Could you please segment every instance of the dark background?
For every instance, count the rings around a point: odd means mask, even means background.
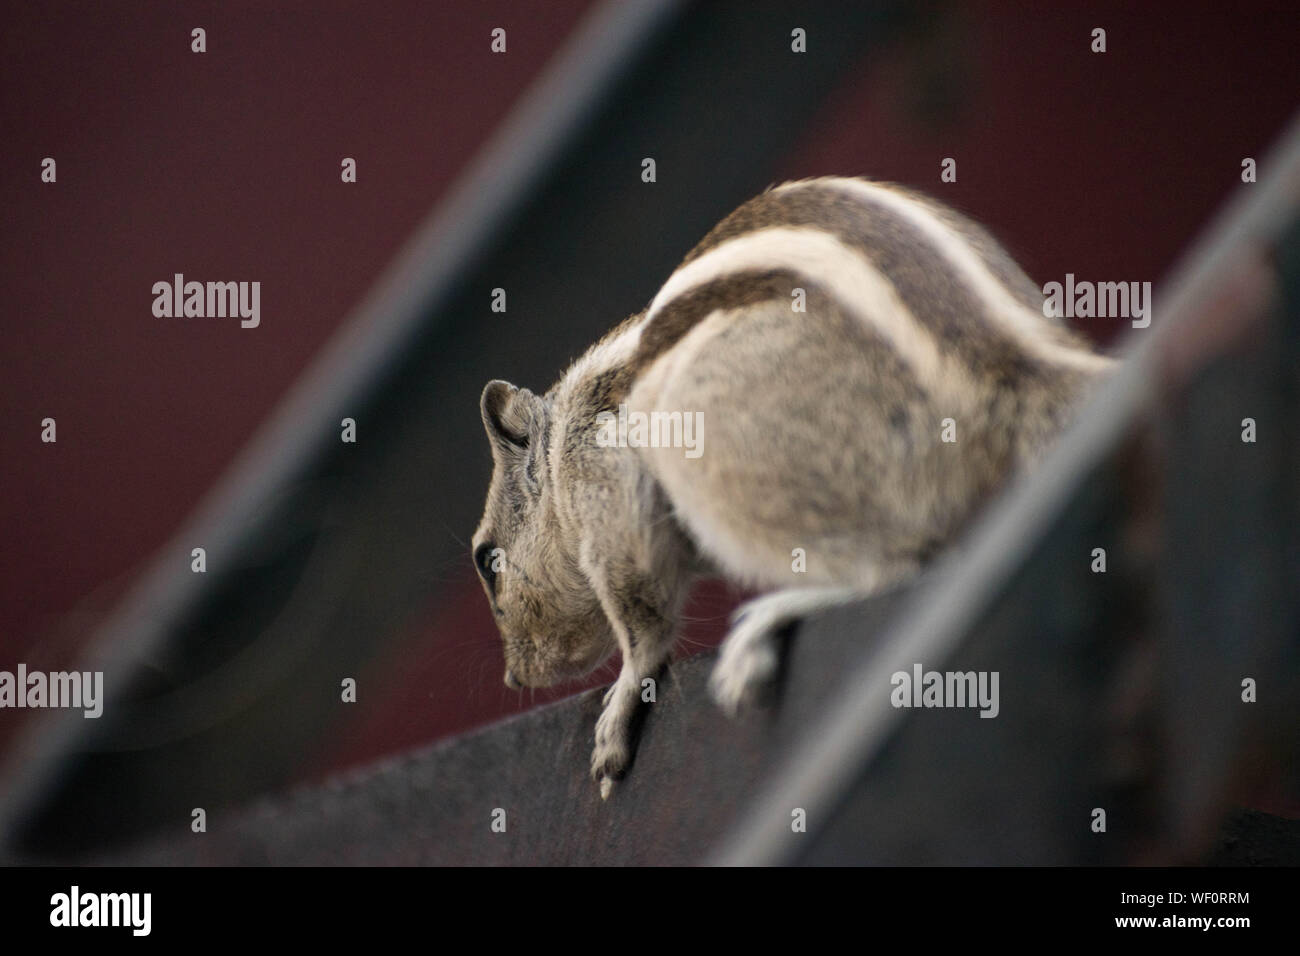
[[[4,212],[0,357],[0,668],[70,668],[96,624],[185,520],[570,33],[587,3],[469,3],[148,4],[48,3],[8,7],[0,35],[0,199]],[[1297,105],[1296,12],[1286,3],[1247,11],[1194,4],[1088,4],[1088,11],[1027,3],[937,5],[889,46],[858,61],[805,127],[795,128],[772,180],[835,173],[900,181],[930,192],[988,224],[1040,283],[1074,272],[1079,278],[1158,281],[1205,220],[1240,183],[1241,158],[1260,158]],[[303,778],[450,735],[574,689],[518,694],[503,688],[495,631],[466,555],[422,569],[427,613],[359,676],[364,692],[346,733],[327,736],[294,772]],[[195,280],[261,280],[262,327],[246,330],[234,319],[155,319],[150,286],[178,271]],[[464,356],[484,381],[525,364],[527,308],[494,317],[485,308],[482,321],[499,324],[492,355]],[[629,222],[625,246],[538,250],[548,267],[597,274],[638,259],[637,225]],[[717,640],[732,596],[715,586],[697,600],[682,652]],[[485,490],[490,461],[483,445],[450,449],[434,464]],[[676,180],[710,177],[710,168],[660,168],[657,185],[639,183],[641,145],[628,144],[628,189],[660,189],[670,203]],[[575,315],[568,355],[623,315]],[[455,507],[433,533],[467,543],[477,516]],[[624,312],[640,308],[667,274],[656,264]],[[0,749],[10,742],[27,712],[0,710]],[[490,54],[489,31],[508,28],[508,54]],[[342,157],[358,159],[359,183],[339,182]],[[718,50],[719,81],[746,50]],[[57,418],[59,443],[40,443],[40,420]],[[444,414],[477,418],[477,392]],[[206,28],[208,53],[191,54],[189,30]],[[39,181],[44,156],[58,160],[58,184]],[[1105,27],[1109,52],[1090,53],[1090,30]],[[940,183],[940,160],[957,159],[958,183]],[[1106,343],[1122,328],[1101,321],[1087,330]],[[679,90],[682,99],[708,99],[709,87]]]

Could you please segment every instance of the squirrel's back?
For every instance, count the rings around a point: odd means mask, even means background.
[[[637,452],[702,550],[731,574],[759,585],[787,583],[793,549],[819,554],[820,569],[808,568],[806,581],[873,586],[906,573],[949,540],[983,499],[1014,472],[1032,463],[1061,428],[1087,384],[1113,364],[1042,310],[1042,293],[986,231],[950,208],[900,188],[857,179],[825,178],[784,184],[750,200],[713,228],[672,273],[646,309],[617,328],[572,366],[553,393],[573,436],[587,432],[582,424],[602,414],[678,416],[700,427],[694,456],[667,443],[642,444]]]

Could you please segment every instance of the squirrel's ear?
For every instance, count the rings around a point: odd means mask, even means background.
[[[527,389],[522,389],[502,380],[492,380],[483,390],[480,403],[482,420],[492,445],[525,449],[529,446],[530,435],[534,432],[544,413],[542,400]]]

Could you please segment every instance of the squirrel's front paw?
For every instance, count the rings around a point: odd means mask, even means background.
[[[615,781],[622,778],[627,768],[630,758],[629,723],[617,706],[606,706],[596,724],[595,741],[591,764],[592,778],[599,783],[602,799],[608,798]]]

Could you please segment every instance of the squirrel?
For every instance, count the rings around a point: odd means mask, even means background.
[[[605,799],[628,768],[644,679],[657,675],[670,656],[685,598],[695,579],[711,573],[763,594],[738,609],[710,677],[710,692],[733,715],[754,703],[777,675],[781,631],[804,616],[904,583],[956,537],[990,496],[1041,458],[1086,394],[1116,363],[1045,311],[1043,293],[984,228],[947,206],[903,187],[855,178],[828,177],[785,183],[750,199],[714,227],[689,253],[644,310],[624,320],[581,356],[544,395],[495,379],[481,393],[480,410],[494,461],[485,512],[472,540],[473,558],[502,637],[507,687],[542,686],[588,674],[617,649],[623,660],[596,725],[591,773]]]

